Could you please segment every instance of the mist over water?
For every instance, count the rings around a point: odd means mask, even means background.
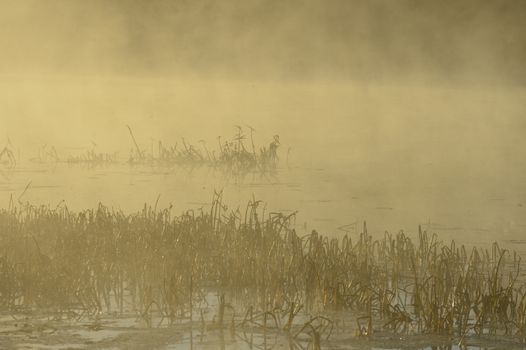
[[[96,75],[102,76],[115,75],[172,78],[189,76],[207,79],[214,77],[230,80],[238,78],[249,80],[311,80],[378,82],[396,84],[405,82],[455,84],[506,84],[523,85],[526,78],[522,63],[525,57],[523,22],[526,6],[523,1],[428,1],[406,0],[399,1],[373,0],[292,1],[260,0],[218,2],[210,0],[96,1],[50,1],[24,0],[15,2],[3,1],[0,18],[3,24],[0,46],[3,52],[1,71],[7,74]]]
[[[353,348],[389,347],[466,348],[523,346],[526,337],[524,268],[526,223],[526,1],[520,0],[226,0],[0,0],[0,341],[0,348],[218,348]]]
[[[235,125],[254,128],[257,145],[269,145],[274,134],[281,136],[282,177],[265,182],[295,183],[293,194],[271,186],[241,190],[233,185],[225,193],[237,193],[233,206],[246,202],[253,193],[269,201],[269,207],[300,211],[301,221],[331,232],[350,221],[368,219],[377,231],[414,228],[421,222],[437,220],[444,226],[492,229],[508,227],[512,238],[523,233],[525,149],[524,61],[526,57],[525,32],[521,30],[526,8],[523,1],[454,2],[406,1],[225,1],[33,1],[2,2],[0,44],[3,54],[0,60],[0,142],[10,140],[22,159],[34,158],[43,145],[54,145],[63,158],[91,148],[103,152],[116,152],[124,161],[133,147],[126,125],[131,126],[142,148],[155,148],[158,141],[171,145],[184,139],[196,145],[202,139],[211,147],[236,133]],[[52,202],[63,199],[81,208],[102,201],[121,206],[152,201],[160,193],[162,205],[179,200],[170,194],[176,180],[167,176],[147,183],[128,200],[130,189],[118,187],[119,176],[90,188],[90,175],[81,172],[73,177],[64,174],[63,183],[76,184],[57,192],[27,193],[28,199]],[[197,190],[178,195],[183,203],[201,201],[215,189],[231,186],[209,176],[204,180],[190,180]],[[4,193],[21,193],[28,181],[46,182],[31,173],[23,173]]]

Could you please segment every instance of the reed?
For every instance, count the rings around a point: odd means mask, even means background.
[[[83,153],[76,155],[69,155],[66,161],[69,164],[84,164],[93,166],[95,165],[110,164],[118,162],[117,154],[116,152],[112,153],[99,152],[93,147],[92,149],[88,150]]]
[[[204,165],[222,169],[236,174],[249,171],[271,171],[276,168],[279,159],[278,154],[278,149],[280,145],[279,136],[275,135],[267,147],[262,147],[256,148],[254,140],[254,129],[250,128],[250,142],[247,142],[248,138],[244,129],[238,126],[237,131],[231,139],[223,140],[219,136],[217,147],[209,147],[204,140],[200,140],[198,145],[191,144],[184,139],[174,145],[167,145],[159,141],[155,152],[153,144],[149,152],[140,147],[130,127],[128,127],[134,146],[131,150],[128,162],[131,164],[181,165],[194,166],[200,166]]]
[[[452,336],[461,342],[467,337],[502,334],[524,342],[526,338],[526,284],[521,278],[521,257],[494,244],[489,249],[460,247],[453,241],[446,245],[420,228],[416,241],[411,239],[403,232],[374,239],[364,223],[362,233],[332,240],[314,231],[302,237],[294,229],[294,214],[267,213],[259,201],[251,200],[244,211],[226,209],[220,192],[215,194],[209,210],[189,211],[174,216],[169,208],[161,210],[146,204],[140,212],[128,214],[101,205],[96,209],[72,212],[63,204],[55,208],[25,204],[0,210],[0,309],[10,312],[29,310],[88,317],[104,312],[135,313],[150,326],[155,326],[154,319],[171,324],[199,313],[204,326],[202,309],[210,306],[210,293],[219,295],[215,327],[253,327],[290,333],[293,337],[303,333],[310,335],[315,348],[331,333],[333,321],[328,316],[334,311],[348,312],[356,317],[359,336],[371,337],[379,331],[413,334],[429,333]],[[234,309],[231,319],[225,315]]]
[[[37,163],[49,164],[47,163],[57,163],[61,161],[55,146],[51,145],[51,146],[45,144],[38,148],[38,150],[37,155],[29,160],[32,162]]]
[[[0,166],[3,166],[12,168],[16,166],[17,162],[17,160],[14,152],[12,148],[14,148],[13,147],[10,140],[9,140],[4,148],[0,150]]]

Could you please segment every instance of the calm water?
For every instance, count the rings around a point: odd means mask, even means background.
[[[72,83],[59,81],[24,85],[9,84],[11,95],[0,95],[1,126],[7,131],[20,161],[15,168],[0,167],[0,207],[7,207],[10,200],[55,206],[63,201],[74,211],[95,207],[100,203],[129,213],[141,210],[145,203],[163,208],[172,205],[174,215],[189,209],[208,208],[215,191],[223,191],[224,201],[231,209],[244,208],[252,197],[266,202],[266,211],[298,212],[295,223],[297,231],[308,233],[313,229],[333,237],[359,233],[365,220],[372,235],[380,236],[386,231],[393,233],[403,230],[415,238],[419,224],[445,241],[452,239],[470,245],[487,245],[494,240],[526,256],[526,173],[525,107],[518,103],[524,91],[470,91],[446,89],[328,86],[290,86],[202,84],[103,82]],[[159,139],[171,145],[185,137],[194,145],[204,138],[212,149],[218,135],[232,135],[233,124],[251,124],[256,130],[256,144],[265,146],[275,133],[282,139],[280,166],[275,174],[250,174],[237,178],[209,168],[130,166],[124,162],[131,144],[125,125],[132,125],[141,148],[151,147]],[[28,162],[44,144],[56,146],[62,159],[95,147],[101,152],[118,152],[121,164],[93,167]],[[166,334],[165,349],[189,348],[188,333],[174,335],[171,330]],[[195,348],[218,348],[217,333],[194,341]],[[224,349],[246,349],[247,342],[225,334]],[[256,335],[257,346],[264,340],[279,349],[289,346],[287,340],[279,338],[263,339]],[[98,335],[84,330],[71,340]],[[350,349],[345,339],[335,348]],[[374,348],[368,344],[353,348]]]
[[[0,136],[0,147],[8,137],[22,160],[15,169],[0,168],[0,205],[7,206],[11,195],[17,199],[30,181],[31,185],[21,200],[53,206],[63,200],[74,210],[95,207],[99,202],[128,212],[140,210],[145,202],[163,207],[173,204],[175,213],[188,209],[197,209],[210,203],[214,190],[224,190],[225,202],[232,208],[244,208],[248,200],[254,197],[267,203],[268,210],[288,212],[297,211],[297,230],[314,230],[333,236],[359,231],[363,221],[367,221],[369,231],[378,234],[403,230],[410,234],[416,233],[419,224],[444,238],[473,243],[505,241],[522,251],[526,230],[526,119],[525,90],[493,87],[465,87],[346,84],[319,81],[315,83],[228,81],[172,81],[157,79],[102,79],[79,77],[74,78],[6,79],[0,83],[7,93],[0,95],[0,127],[6,132]],[[62,164],[44,165],[29,162],[43,145],[56,146],[62,159],[95,147],[98,152],[118,152],[120,159],[125,160],[133,146],[126,124],[132,127],[140,147],[150,150],[161,139],[165,145],[172,145],[184,138],[194,146],[204,139],[210,149],[217,149],[218,135],[225,141],[237,131],[234,125],[241,125],[248,134],[248,124],[255,129],[255,142],[258,147],[267,145],[275,134],[281,135],[280,170],[273,176],[250,175],[235,179],[209,169],[131,167],[126,164],[92,168]]]
[[[443,240],[454,239],[462,243],[511,242],[519,251],[526,247],[523,240],[526,232],[526,183],[512,192],[509,187],[501,186],[495,180],[471,175],[434,177],[432,164],[420,169],[417,175],[396,175],[373,164],[360,164],[347,168],[316,168],[292,163],[271,175],[251,174],[235,178],[226,175],[220,171],[208,168],[130,166],[125,163],[91,168],[78,165],[71,166],[66,164],[45,165],[26,162],[18,165],[16,169],[3,169],[0,181],[3,206],[7,206],[11,196],[17,200],[30,182],[20,201],[56,206],[63,199],[70,209],[77,210],[96,207],[99,203],[128,212],[139,211],[145,203],[153,205],[158,201],[159,209],[173,204],[173,212],[177,214],[187,209],[208,208],[214,191],[224,190],[224,202],[232,209],[243,208],[251,198],[261,199],[267,206],[267,211],[298,212],[296,226],[299,231],[315,229],[322,233],[332,236],[361,232],[362,222],[366,221],[370,232],[377,234],[402,230],[414,236],[419,225],[432,232],[438,233]]]

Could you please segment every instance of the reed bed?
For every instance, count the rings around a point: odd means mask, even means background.
[[[219,136],[216,148],[209,148],[204,140],[200,140],[198,146],[190,144],[183,138],[180,143],[170,146],[166,145],[159,141],[157,145],[157,149],[155,152],[152,145],[150,152],[146,151],[139,146],[130,127],[128,126],[130,134],[134,144],[134,148],[130,152],[129,163],[134,164],[150,164],[169,165],[174,164],[196,166],[200,166],[204,165],[221,168],[228,170],[233,173],[238,173],[252,171],[260,171],[267,172],[275,169],[278,163],[279,158],[277,152],[280,145],[279,135],[274,135],[272,140],[267,147],[256,147],[254,140],[254,129],[250,128],[250,138],[249,142],[245,131],[242,127],[237,127],[237,132],[231,139],[223,140]]]
[[[103,312],[134,313],[151,325],[155,316],[168,324],[184,319],[202,322],[203,327],[259,327],[289,332],[295,337],[303,333],[310,334],[315,345],[331,333],[334,320],[327,316],[336,311],[352,314],[356,319],[358,336],[370,336],[379,331],[410,334],[426,333],[453,336],[461,342],[467,337],[483,335],[506,335],[522,342],[526,341],[526,284],[521,278],[521,258],[493,244],[488,250],[441,243],[436,236],[420,230],[415,241],[402,232],[373,240],[364,223],[362,233],[332,240],[314,231],[302,237],[294,228],[294,214],[268,212],[259,201],[252,200],[243,211],[230,209],[223,203],[221,194],[216,193],[209,211],[187,211],[174,216],[169,208],[161,210],[147,205],[138,213],[126,214],[101,205],[96,209],[73,213],[63,204],[56,207],[19,205],[0,210],[0,309],[8,312],[41,311],[64,317],[95,316]],[[217,311],[213,322],[205,321],[202,313],[209,303],[210,292],[218,294]],[[230,309],[233,316],[225,316]]]
[[[71,155],[68,157],[66,162],[69,164],[80,164],[95,165],[117,163],[118,161],[116,152],[112,153],[97,152],[95,149],[91,149],[82,154],[73,156]]]
[[[16,166],[17,162],[17,160],[10,141],[8,141],[6,145],[3,149],[0,150],[0,166],[8,167],[12,168]]]
[[[128,126],[133,145],[127,160],[118,156],[117,152],[102,152],[97,150],[95,142],[91,148],[79,154],[64,156],[60,156],[55,147],[51,145],[44,145],[39,148],[36,156],[29,159],[31,162],[45,164],[66,163],[72,165],[82,165],[93,166],[120,163],[127,163],[131,165],[164,166],[183,166],[192,167],[207,166],[221,170],[224,174],[236,177],[256,173],[267,175],[275,172],[279,162],[278,150],[281,145],[279,135],[274,135],[267,146],[256,146],[254,139],[254,129],[250,127],[246,130],[238,126],[235,136],[225,140],[218,136],[217,147],[208,147],[204,140],[200,140],[198,145],[191,144],[184,139],[172,146],[159,141],[155,150],[153,144],[149,150],[140,147],[133,133],[132,129]],[[16,167],[17,160],[9,142],[6,147],[0,151],[0,166],[9,167]]]
[[[45,144],[38,148],[37,156],[31,158],[30,161],[36,163],[48,164],[49,163],[57,163],[61,161],[55,146]]]
[[[55,147],[53,146],[43,145],[38,150],[37,156],[30,159],[31,162],[45,164],[49,164],[66,163],[70,165],[82,165],[93,166],[117,163],[118,161],[117,152],[110,153],[97,151],[95,145],[90,149],[78,154],[65,157],[60,157]]]

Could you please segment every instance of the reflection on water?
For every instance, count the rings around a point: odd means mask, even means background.
[[[173,206],[175,214],[188,209],[207,208],[214,190],[224,189],[224,200],[232,209],[243,208],[250,199],[254,197],[266,203],[268,210],[289,213],[297,211],[296,230],[308,232],[313,228],[330,236],[356,233],[362,222],[366,221],[371,232],[381,234],[385,231],[394,232],[405,230],[410,236],[417,232],[418,225],[431,232],[438,233],[442,240],[454,239],[461,243],[483,244],[496,239],[521,251],[525,246],[519,243],[526,231],[526,191],[526,184],[512,192],[490,178],[468,177],[434,178],[432,169],[421,173],[419,180],[415,182],[412,177],[398,176],[394,178],[388,173],[374,170],[375,166],[370,164],[357,164],[349,168],[312,168],[301,165],[280,168],[275,174],[248,173],[234,178],[214,168],[163,167],[131,166],[124,164],[115,164],[90,168],[57,163],[53,165],[23,163],[12,169],[3,168],[0,178],[0,191],[3,195],[3,206],[7,206],[11,197],[16,201],[55,206],[63,200],[73,211],[97,206],[99,202],[126,212],[137,211],[146,203],[163,207]]]
[[[275,350],[284,349],[305,350],[314,349],[311,337],[307,335],[296,337],[285,332],[248,330],[210,330],[206,331],[193,329],[183,328],[177,326],[156,328],[142,328],[132,318],[122,319],[126,321],[127,327],[120,326],[115,322],[105,320],[96,328],[86,328],[87,325],[80,323],[61,324],[57,322],[53,322],[55,329],[51,332],[40,332],[36,330],[29,332],[7,330],[4,323],[0,324],[0,333],[4,338],[13,340],[11,348],[16,349],[45,349],[54,350],[77,349],[149,349],[178,350],[214,349],[229,350]],[[334,350],[360,350],[403,349],[408,348],[422,350],[480,350],[494,347],[468,345],[464,346],[449,344],[448,340],[437,336],[432,336],[409,338],[383,338],[373,339],[350,337],[350,331],[340,331],[329,338],[322,338],[320,343],[321,349]],[[512,344],[500,343],[508,346]]]
[[[118,163],[95,167],[59,163],[43,164],[20,162],[14,168],[0,167],[0,206],[7,207],[11,201],[56,206],[64,202],[74,211],[96,207],[100,202],[117,210],[128,212],[139,211],[145,203],[162,207],[171,207],[175,215],[186,210],[208,210],[214,190],[223,189],[224,202],[232,209],[243,208],[253,196],[267,204],[267,212],[298,213],[296,217],[296,230],[307,233],[314,229],[330,236],[358,235],[365,220],[372,235],[382,235],[384,231],[396,232],[403,229],[410,236],[415,236],[420,224],[424,230],[437,233],[444,242],[450,239],[469,245],[484,245],[496,239],[502,246],[526,255],[526,245],[523,238],[526,231],[526,184],[515,181],[505,185],[488,175],[469,173],[435,176],[439,166],[428,164],[419,169],[418,175],[414,175],[415,165],[404,168],[403,163],[393,170],[384,164],[366,163],[354,163],[350,166],[336,166],[314,167],[307,162],[297,161],[281,167],[273,174],[248,173],[235,177],[209,167],[156,167]],[[308,334],[296,339],[278,332],[207,331],[180,329],[168,332],[164,326],[155,331],[147,329],[148,334],[158,336],[157,332],[169,333],[160,349],[313,349]],[[106,323],[101,329],[90,329],[74,326],[68,330],[69,337],[61,338],[59,344],[20,341],[16,346],[21,349],[41,349],[92,348],[101,341],[106,345],[97,348],[119,348],[127,335],[145,330],[145,325],[132,322]],[[352,331],[346,330],[332,336],[331,342],[322,342],[322,349],[390,349],[407,346],[408,340],[371,341],[353,337]],[[435,346],[429,346],[432,341],[427,336],[424,340],[412,339],[411,346],[415,349],[481,350],[475,346],[459,347],[438,339]],[[2,328],[2,332],[20,332],[10,324]]]

